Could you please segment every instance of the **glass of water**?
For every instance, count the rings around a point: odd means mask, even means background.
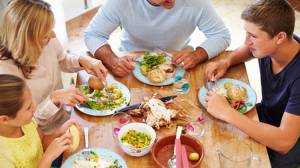
[[[132,117],[128,114],[124,112],[123,112],[116,114],[112,115],[112,124],[113,134],[114,138],[117,138],[119,131],[120,131],[121,127],[131,122],[132,122]]]
[[[189,122],[188,122],[185,126],[187,133],[188,134],[192,136],[198,137],[198,138],[203,136],[205,132],[205,129],[204,124],[198,121],[191,121]]]
[[[179,75],[175,73],[174,76],[173,91],[177,94],[185,94],[189,92],[190,86],[189,82],[190,78],[190,73],[186,71],[185,70],[184,74],[181,74]]]

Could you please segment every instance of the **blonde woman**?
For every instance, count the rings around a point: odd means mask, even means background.
[[[61,77],[61,70],[65,72],[75,72],[84,69],[89,73],[97,76],[103,80],[108,72],[99,60],[86,56],[75,56],[65,55],[61,45],[55,37],[53,30],[54,24],[54,17],[49,4],[41,0],[11,0],[4,12],[0,29],[0,74],[10,74],[15,75],[25,80],[31,91],[34,99],[39,105],[37,112],[35,114],[38,124],[44,129],[48,129],[60,125],[67,118],[63,110],[59,110],[62,105],[73,105],[84,102],[88,99],[75,88],[63,89]]]

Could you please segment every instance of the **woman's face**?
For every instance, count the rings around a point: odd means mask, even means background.
[[[245,21],[244,27],[246,31],[246,37],[245,42],[244,42],[246,46],[248,46],[254,57],[261,58],[272,55],[277,49],[278,45],[277,44],[277,40],[276,36],[272,38],[264,31],[261,30],[259,26],[253,23]]]
[[[56,37],[56,35],[54,31],[52,30],[44,36],[41,41],[41,44],[43,47],[47,45],[51,39]]]
[[[26,87],[24,91],[23,98],[23,105],[19,111],[17,113],[16,117],[10,120],[10,125],[18,127],[24,125],[28,124],[32,121],[33,115],[36,110],[36,104],[33,102],[31,93],[28,87]]]
[[[156,5],[162,6],[163,7],[167,9],[170,9],[174,7],[175,5],[175,0],[149,0],[150,2]]]

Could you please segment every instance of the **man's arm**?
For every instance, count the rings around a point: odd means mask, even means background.
[[[90,52],[94,55],[98,49],[107,44],[107,39],[108,41],[110,34],[121,24],[120,17],[118,16],[122,15],[118,9],[118,1],[114,0],[110,0],[105,3],[99,10],[90,23],[84,34],[84,38],[86,45]]]
[[[98,49],[97,50],[94,55],[95,55],[96,58],[101,60],[103,63],[115,76],[122,77],[126,76],[132,72],[133,69],[134,71],[134,65],[133,60],[131,57],[127,56],[121,57],[123,58],[118,58],[113,52],[108,44],[106,44],[104,45]]]
[[[205,1],[199,1],[199,5],[200,5],[202,9],[200,18],[198,19],[198,23],[197,25],[199,29],[199,30],[203,32],[207,39],[199,46],[205,50],[207,54],[209,59],[212,58],[225,50],[230,44],[231,38],[230,40],[230,35],[229,31],[222,20],[218,15],[212,5],[208,0],[203,0]]]
[[[98,49],[96,51],[94,55],[94,57],[102,61],[105,66],[109,69],[111,69],[115,66],[112,66],[118,62],[118,58],[112,50],[109,44],[106,44],[104,45]]]

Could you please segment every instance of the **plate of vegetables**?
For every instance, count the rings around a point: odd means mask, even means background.
[[[212,90],[217,93],[221,95],[225,96],[231,107],[235,109],[239,112],[243,114],[247,113],[249,111],[255,106],[257,97],[255,92],[253,88],[249,85],[241,81],[233,79],[228,78],[224,78],[219,80],[213,85],[213,86]],[[207,90],[204,86],[199,90],[198,94],[198,98],[201,104],[206,108],[206,104],[205,97],[207,94]]]
[[[135,58],[135,68],[133,72],[133,75],[140,81],[146,84],[156,86],[162,86],[169,85],[173,83],[174,83],[176,75],[177,76],[181,76],[185,73],[183,69],[172,64],[171,59],[172,61],[172,54],[164,52],[149,52],[147,51],[140,55]]]
[[[87,155],[84,153],[86,149],[80,151],[74,154],[67,159],[62,166],[62,168],[82,168],[86,167],[101,168],[127,168],[126,162],[122,159],[122,157],[115,153],[109,150],[100,148],[90,148],[88,152],[90,153]]]
[[[79,89],[81,92],[89,97],[89,101],[88,101],[83,104],[77,104],[75,107],[80,111],[86,114],[94,116],[105,116],[113,114],[115,111],[124,107],[127,106],[130,101],[130,92],[128,88],[123,84],[117,81],[113,80],[107,80],[106,84],[104,85],[102,89],[90,89],[92,88],[88,84],[84,84],[79,86]]]

